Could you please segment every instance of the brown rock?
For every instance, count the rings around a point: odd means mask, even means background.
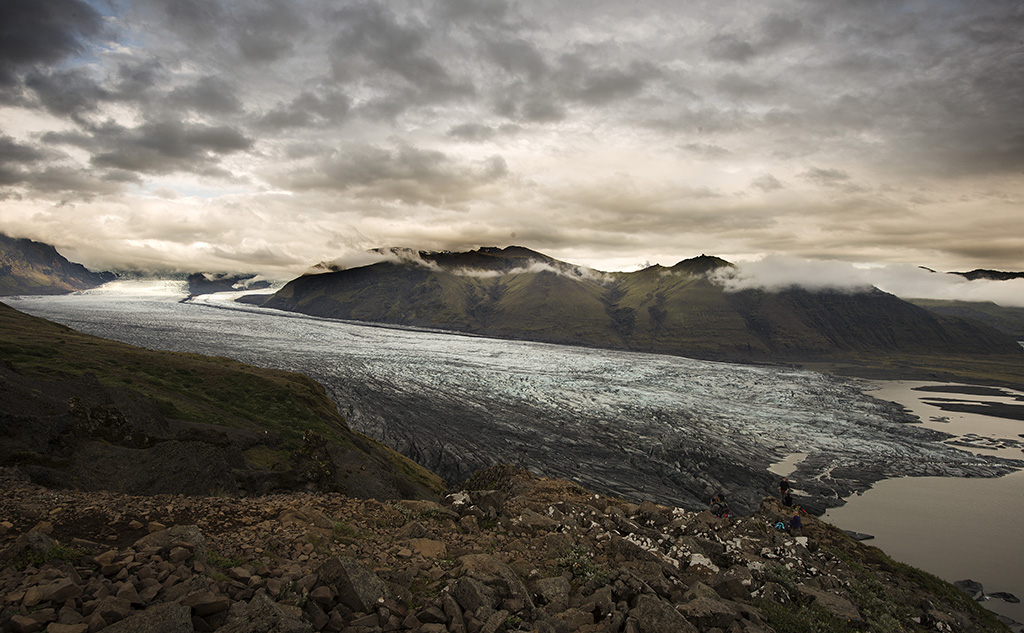
[[[247,583],[252,576],[251,572],[247,569],[243,567],[234,567],[227,572],[228,576],[242,583]]]
[[[67,600],[82,597],[82,588],[71,579],[62,579],[39,588],[40,596],[43,602],[53,602],[55,605]]]
[[[443,542],[424,538],[414,538],[410,540],[410,546],[415,552],[429,559],[445,558],[447,555],[447,547]]]
[[[684,617],[692,623],[704,630],[716,627],[723,629],[728,629],[732,623],[742,618],[740,613],[730,601],[722,600],[714,600],[707,598],[699,598],[681,605],[680,609]]]
[[[84,623],[74,624],[70,624],[50,623],[46,629],[46,633],[88,633],[88,625]]]
[[[501,610],[490,615],[484,623],[479,633],[497,633],[509,616],[509,611]]]
[[[578,609],[573,608],[560,613],[555,616],[556,618],[564,621],[568,626],[570,631],[575,631],[582,627],[594,624],[593,613],[587,613]]]
[[[142,612],[130,616],[103,629],[104,633],[193,633],[194,629],[189,607],[173,603],[163,603],[151,607]]]
[[[11,629],[14,633],[34,633],[43,630],[43,624],[42,624],[31,618],[19,614],[13,616],[9,622]]]
[[[629,612],[630,619],[634,619],[643,633],[698,633],[698,629],[685,618],[669,604],[650,594],[639,595],[637,602],[637,606]],[[629,628],[629,619],[627,619],[627,631]]]
[[[145,601],[142,600],[134,585],[130,582],[125,582],[117,592],[116,596],[124,599],[134,605],[142,605]]]
[[[181,563],[189,559],[192,555],[192,551],[184,547],[174,547],[170,552],[168,556],[169,561],[176,564]]]
[[[502,595],[498,598],[515,598],[523,600],[529,608],[533,608],[534,604],[525,586],[512,569],[495,557],[485,554],[472,554],[461,557],[459,561],[463,567],[463,573],[495,587]]]
[[[204,617],[227,610],[230,606],[230,601],[226,596],[218,595],[210,591],[199,591],[188,594],[178,602],[185,606],[191,607],[195,614],[200,617]]]
[[[93,615],[100,615],[105,622],[110,623],[116,622],[128,616],[131,610],[131,605],[127,600],[114,596],[108,596],[97,601],[93,611]]]
[[[317,573],[322,583],[333,585],[338,589],[338,600],[354,611],[368,612],[374,609],[379,601],[384,599],[388,593],[386,585],[379,577],[355,559],[350,557],[336,557],[328,560],[318,568]]]

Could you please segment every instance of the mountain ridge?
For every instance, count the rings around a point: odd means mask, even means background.
[[[95,287],[114,279],[113,273],[96,273],[90,271],[80,264],[70,262],[51,245],[23,238],[12,238],[0,232],[0,296],[8,296],[21,294],[63,294]]]
[[[1014,358],[1024,353],[1010,337],[981,323],[934,313],[874,288],[866,292],[810,291],[795,286],[778,292],[759,290],[726,291],[712,276],[734,265],[720,258],[704,255],[679,262],[671,267],[653,266],[634,272],[600,272],[560,261],[521,247],[489,247],[463,253],[404,251],[402,256],[366,266],[294,279],[261,304],[267,307],[332,318],[442,329],[496,337],[684,355],[715,360],[765,362],[832,359],[857,354],[960,354]]]

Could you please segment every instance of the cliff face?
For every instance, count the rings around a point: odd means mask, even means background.
[[[958,589],[860,544],[828,525],[801,514],[802,526],[792,525],[793,512],[768,499],[752,517],[719,517],[646,503],[640,505],[591,493],[570,482],[537,478],[500,465],[480,472],[442,502],[358,500],[336,494],[294,494],[257,497],[130,496],[40,489],[9,476],[0,478],[0,560],[0,629],[7,631],[153,631],[189,633],[193,631],[346,632],[416,631],[421,633],[540,632],[645,632],[923,631],[992,632],[1008,630]]]
[[[108,273],[93,273],[80,264],[70,262],[49,245],[25,239],[16,239],[0,234],[0,296],[6,296],[22,294],[62,294],[95,287],[112,280],[113,276]]]

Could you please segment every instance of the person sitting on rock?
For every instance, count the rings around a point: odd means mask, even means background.
[[[710,510],[715,516],[719,518],[731,516],[731,511],[729,507],[726,503],[723,494],[720,493],[713,497],[711,501]]]
[[[795,534],[799,534],[801,530],[802,526],[802,520],[798,511],[794,516],[790,519],[789,524],[790,533]]]

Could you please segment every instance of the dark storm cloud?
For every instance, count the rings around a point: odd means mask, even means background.
[[[344,81],[375,78],[374,73],[383,73],[385,81],[401,80],[417,89],[418,97],[441,101],[474,94],[474,86],[467,79],[453,77],[446,68],[428,49],[430,27],[414,16],[407,16],[401,21],[387,9],[374,3],[345,7],[333,13],[333,27],[338,31],[329,53],[333,73],[336,79]]]
[[[225,23],[227,16],[223,4],[218,0],[157,0],[156,4],[160,5],[165,12],[170,26],[173,30],[191,40],[202,41],[210,41],[215,37],[219,26]]]
[[[130,172],[151,173],[191,172],[202,174],[226,174],[216,169],[219,157],[250,149],[253,141],[233,127],[186,123],[175,119],[156,122],[148,122],[131,129],[110,121],[83,132],[53,133],[43,136],[44,141],[78,146],[91,152],[93,166],[118,169]]]
[[[585,103],[592,105],[602,105],[632,97],[640,93],[649,79],[659,74],[654,65],[637,62],[626,68],[591,69],[583,74],[578,85],[571,93]]]
[[[26,85],[32,89],[43,106],[50,112],[57,115],[74,115],[95,110],[102,101],[110,97],[109,92],[90,77],[84,71],[76,70],[54,71],[43,73],[34,72],[26,78]]]
[[[543,55],[532,42],[520,39],[510,40],[484,41],[484,47],[491,61],[508,74],[521,76],[526,79],[535,80],[541,79],[549,73],[549,66]]]
[[[227,81],[219,77],[213,76],[204,76],[192,84],[177,87],[169,93],[168,98],[171,105],[189,109],[209,114],[225,114],[237,112],[242,109],[242,103],[237,94],[236,88]]]
[[[879,252],[951,252],[962,258],[984,259],[983,236],[953,248],[967,217],[983,207],[1003,224],[994,234],[1024,233],[1018,209],[1024,169],[1024,126],[1021,122],[1024,7],[1002,2],[801,0],[672,2],[447,0],[395,3],[378,0],[140,0],[103,4],[104,13],[79,22],[43,20],[50,7],[86,6],[83,0],[57,0],[19,5],[21,25],[45,22],[54,38],[34,38],[25,55],[0,41],[0,106],[10,118],[0,138],[0,178],[8,201],[23,197],[17,212],[31,226],[33,192],[48,209],[56,196],[73,200],[68,186],[113,202],[94,213],[152,208],[151,191],[178,192],[165,203],[186,213],[201,204],[235,215],[254,208],[268,224],[248,227],[248,240],[280,229],[280,217],[301,213],[310,226],[290,233],[289,253],[305,252],[306,232],[341,226],[382,244],[423,239],[438,248],[515,234],[555,249],[676,252],[685,245],[745,254],[777,249],[816,255],[847,251],[866,261]],[[260,250],[227,245],[220,259]],[[236,179],[224,189],[194,175]],[[157,241],[169,227],[156,222],[147,229]],[[992,251],[1009,258],[1019,241]]]
[[[494,24],[499,23],[506,18],[509,12],[509,5],[502,0],[447,0],[440,4],[440,14],[443,19],[455,21],[470,21],[474,23]]]
[[[280,103],[259,118],[257,125],[266,130],[281,130],[311,126],[339,124],[347,118],[351,109],[351,100],[345,93],[333,88],[325,88],[318,92],[304,91],[288,103]]]
[[[32,163],[37,162],[47,157],[47,153],[39,149],[19,142],[7,135],[0,134],[0,163]]]
[[[238,27],[237,41],[240,52],[248,61],[265,62],[277,60],[292,52],[295,40],[299,39],[303,31],[308,27],[306,19],[297,11],[295,4],[281,0],[272,0],[261,6],[249,8],[242,18]]]
[[[466,123],[450,127],[447,134],[450,137],[473,141],[480,141],[489,139],[495,137],[496,131],[493,127],[477,123]]]
[[[463,200],[479,187],[503,178],[508,171],[505,161],[499,155],[471,163],[460,161],[442,152],[417,148],[404,145],[393,149],[370,146],[349,149],[318,160],[314,168],[299,170],[286,177],[283,184],[296,189],[325,189],[351,192],[356,196],[388,200],[401,200],[408,203],[441,204]]]
[[[522,127],[513,123],[507,123],[493,126],[476,123],[466,123],[453,126],[446,133],[447,137],[465,141],[474,141],[478,142],[491,140],[500,137],[508,137],[516,135],[523,131]]]
[[[102,29],[102,18],[89,4],[81,0],[8,0],[0,3],[0,86],[9,86],[16,82],[18,72],[37,64],[53,64],[70,55],[84,51],[89,39],[99,34]]]
[[[757,53],[753,44],[741,38],[734,34],[717,34],[709,41],[709,55],[712,59],[742,63],[747,61],[754,57]]]
[[[115,94],[118,100],[127,101],[136,101],[143,100],[155,88],[168,81],[169,72],[159,60],[151,59],[119,64],[111,91]]]

